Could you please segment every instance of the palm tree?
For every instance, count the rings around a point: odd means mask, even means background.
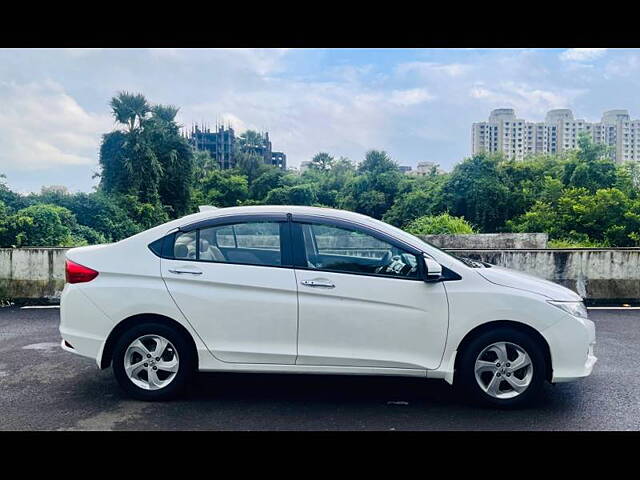
[[[311,167],[322,171],[326,171],[331,169],[334,162],[334,158],[326,152],[320,152],[314,156],[311,161]]]
[[[112,109],[112,113],[118,123],[128,126],[128,131],[131,132],[136,128],[136,119],[137,121],[137,126],[140,127],[145,117],[151,110],[151,108],[145,97],[141,94],[132,94],[123,90],[111,99],[110,105]]]
[[[162,121],[167,123],[174,122],[176,116],[179,111],[179,108],[172,105],[156,105],[151,108],[152,116]]]
[[[262,134],[252,130],[248,130],[239,136],[238,141],[241,148],[255,149],[262,145],[264,140]]]

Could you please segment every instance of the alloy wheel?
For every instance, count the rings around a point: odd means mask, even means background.
[[[483,391],[492,397],[500,399],[514,398],[527,390],[533,377],[533,365],[529,354],[519,345],[509,342],[496,342],[483,349],[477,357],[474,368],[475,378],[478,384]]]
[[[128,346],[124,356],[124,369],[127,376],[132,383],[145,390],[156,390],[166,387],[175,378],[179,368],[179,361],[178,352],[170,341],[159,335],[151,334],[139,337]]]

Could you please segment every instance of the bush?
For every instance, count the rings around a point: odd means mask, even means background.
[[[406,229],[409,233],[416,235],[437,234],[471,234],[475,232],[472,226],[462,217],[455,217],[446,213],[434,216],[429,215],[420,217],[411,222]]]

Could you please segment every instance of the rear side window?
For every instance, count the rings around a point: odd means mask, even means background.
[[[197,232],[193,231],[176,235],[173,251],[174,258],[179,259],[197,259],[196,246],[196,240]]]
[[[206,262],[229,263],[269,266],[282,266],[282,246],[281,231],[283,227],[281,222],[246,222],[229,225],[215,226],[177,234],[174,241],[173,255],[175,259],[195,260]]]

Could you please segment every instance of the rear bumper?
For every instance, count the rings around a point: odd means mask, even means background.
[[[112,321],[99,309],[90,300],[78,286],[66,284],[62,294],[60,309],[60,325],[59,329],[62,339],[61,347],[65,351],[89,358],[94,359],[99,367],[105,341],[113,327]],[[72,347],[65,345],[66,340]]]

